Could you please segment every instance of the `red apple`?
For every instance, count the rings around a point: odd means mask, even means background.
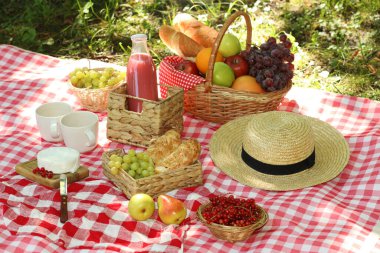
[[[184,60],[175,66],[176,69],[185,73],[190,74],[199,75],[199,72],[197,67],[195,63],[189,60]]]
[[[244,58],[243,56],[239,55],[234,55],[229,57],[228,56],[225,60],[225,63],[230,66],[234,73],[236,78],[240,76],[247,75],[249,71],[249,67],[248,63]]]

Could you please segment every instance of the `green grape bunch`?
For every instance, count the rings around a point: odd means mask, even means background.
[[[69,74],[71,84],[75,87],[80,88],[98,89],[101,88],[112,87],[116,85],[125,80],[126,74],[125,72],[119,71],[112,68],[96,69],[90,69],[85,67],[83,68],[77,68]]]
[[[154,163],[151,157],[147,153],[143,152],[137,152],[131,148],[126,154],[122,155],[112,154],[108,163],[108,165],[113,175],[117,175],[120,171],[120,170],[124,170],[126,172],[132,177],[136,179],[147,177],[155,174],[155,168]]]

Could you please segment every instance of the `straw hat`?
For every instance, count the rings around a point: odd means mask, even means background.
[[[276,191],[283,191],[299,189],[319,184],[330,180],[338,176],[345,167],[349,159],[349,150],[348,145],[343,136],[337,130],[327,123],[314,118],[289,112],[272,111],[238,118],[223,125],[214,134],[210,143],[211,157],[217,167],[236,180],[243,184],[257,188]]]

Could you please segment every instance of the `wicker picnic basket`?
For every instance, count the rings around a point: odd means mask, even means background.
[[[108,164],[111,154],[123,155],[125,154],[124,150],[120,149],[115,150],[103,153],[102,158],[103,173],[108,178],[129,198],[136,193],[145,193],[153,197],[155,197],[159,195],[176,189],[200,185],[202,184],[202,167],[199,161],[191,165],[156,174],[145,178],[135,179],[131,177],[128,173],[122,170],[116,175],[112,174]]]
[[[123,85],[123,81],[111,87],[107,86],[108,87],[94,89],[86,88],[80,88],[73,86],[69,79],[69,88],[74,94],[78,99],[82,107],[90,111],[95,112],[101,112],[106,111],[108,102],[109,93]],[[106,68],[93,68],[93,70],[103,70]]]
[[[142,147],[147,147],[152,141],[171,129],[181,132],[183,128],[183,89],[176,87],[167,87],[168,91],[168,95],[165,99],[161,99],[158,101],[153,101],[127,95],[124,85],[109,93],[107,128],[107,138],[111,140],[126,144]],[[129,111],[127,107],[127,99],[134,99],[142,101],[142,105],[143,109],[141,113]]]
[[[209,223],[204,219],[202,215],[202,211],[209,203],[200,206],[197,211],[197,217],[204,225],[208,227],[211,233],[215,236],[220,239],[225,240],[230,242],[243,241],[247,239],[256,231],[263,227],[267,223],[268,219],[268,214],[263,208],[258,205],[256,205],[257,210],[258,209],[260,217],[256,222],[250,225],[242,227],[236,226],[227,226],[214,223]]]
[[[248,14],[242,11],[238,11],[229,17],[221,29],[217,37],[213,47],[206,75],[206,81],[197,85],[192,89],[185,92],[184,101],[184,109],[195,116],[208,121],[219,123],[225,123],[236,118],[244,115],[276,110],[286,93],[290,90],[292,83],[290,82],[281,90],[259,94],[241,91],[216,85],[213,85],[213,73],[216,56],[217,51],[224,35],[228,28],[239,16],[243,16],[245,20],[247,28],[246,49],[250,49],[251,45],[252,31],[252,27],[250,18]]]

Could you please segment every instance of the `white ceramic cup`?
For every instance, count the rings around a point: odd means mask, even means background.
[[[81,153],[87,152],[92,150],[96,147],[98,139],[98,124],[99,120],[97,114],[87,111],[76,111],[68,114],[62,117],[60,121],[61,129],[63,137],[64,142],[66,146],[75,149]]]
[[[43,104],[37,108],[35,112],[36,116],[37,125],[39,129],[42,138],[47,141],[52,142],[59,142],[63,140],[62,133],[61,135],[59,123],[61,118],[65,115],[73,111],[70,105],[64,102],[52,102]]]

